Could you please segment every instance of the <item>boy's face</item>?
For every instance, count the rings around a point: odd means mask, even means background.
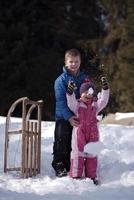
[[[75,75],[78,71],[80,67],[81,61],[81,60],[79,56],[68,56],[65,60],[65,65],[71,74]]]

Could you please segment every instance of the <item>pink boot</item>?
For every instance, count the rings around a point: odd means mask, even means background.
[[[81,178],[83,173],[84,165],[84,157],[76,157],[73,159],[71,159],[71,164],[70,169],[69,176],[73,178]]]
[[[96,178],[97,174],[96,176],[97,164],[97,157],[86,157],[85,164],[85,177],[94,178]]]

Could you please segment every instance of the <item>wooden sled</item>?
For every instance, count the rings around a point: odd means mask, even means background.
[[[42,109],[43,101],[41,100],[37,101],[33,101],[26,97],[24,97],[19,99],[13,103],[9,110],[6,118],[5,133],[5,141],[4,162],[4,172],[11,171],[20,171],[22,175],[23,178],[26,178],[34,176],[40,173],[41,159],[41,127]],[[21,166],[17,167],[9,167],[8,165],[9,155],[8,148],[10,141],[10,136],[13,134],[21,134],[21,159],[20,157],[21,162]],[[11,116],[13,112],[18,104],[21,104],[22,108],[22,125],[21,129],[17,130],[10,130]],[[30,119],[32,113],[34,109],[37,113],[37,119],[34,120]]]

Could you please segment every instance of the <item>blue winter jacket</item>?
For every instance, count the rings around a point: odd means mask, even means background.
[[[55,116],[56,120],[62,119],[67,120],[74,115],[70,110],[68,106],[67,105],[66,93],[67,91],[68,83],[70,80],[74,82],[76,85],[77,89],[74,91],[75,93],[76,98],[79,98],[79,89],[81,85],[85,78],[87,78],[87,77],[84,72],[80,71],[78,71],[77,75],[74,76],[70,74],[68,70],[64,67],[63,68],[63,72],[55,81],[54,89],[55,89],[56,107],[55,112]]]

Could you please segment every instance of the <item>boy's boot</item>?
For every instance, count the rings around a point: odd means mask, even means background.
[[[62,162],[59,163],[58,162],[55,170],[55,173],[58,178],[59,177],[67,176],[67,172],[65,167],[64,169],[64,166]]]

